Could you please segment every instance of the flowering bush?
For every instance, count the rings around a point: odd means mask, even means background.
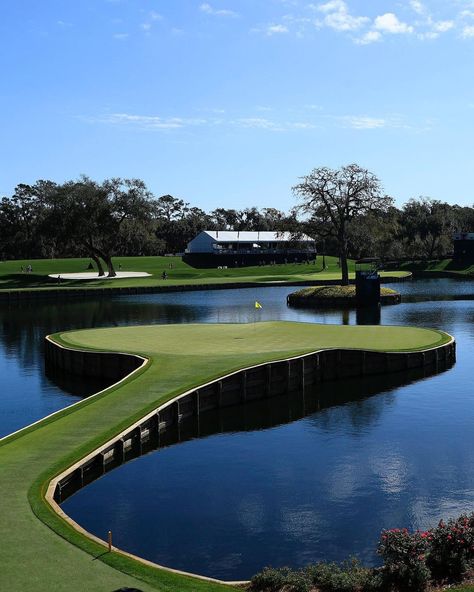
[[[458,518],[449,520],[446,523],[442,521],[434,528],[424,533],[429,543],[430,550],[427,562],[434,578],[438,579],[460,579],[465,572],[474,565],[474,514],[462,515]]]
[[[377,552],[383,559],[384,565],[380,568],[365,568],[355,559],[340,563],[319,563],[300,570],[266,568],[252,579],[250,590],[254,592],[309,592],[315,590],[322,592],[378,592],[382,591],[421,592],[425,590],[430,580],[444,581],[461,580],[470,569],[474,569],[474,513],[446,521],[440,521],[438,526],[424,532],[418,531],[411,533],[406,529],[391,529],[382,532]]]
[[[384,560],[383,574],[386,582],[389,586],[394,586],[398,589],[405,590],[420,591],[425,589],[430,578],[430,572],[426,563],[426,557],[428,546],[428,541],[424,533],[417,532],[409,533],[407,529],[383,530],[378,548],[378,552]]]

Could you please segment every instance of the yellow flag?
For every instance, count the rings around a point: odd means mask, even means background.
[[[261,309],[262,307],[262,305],[257,301],[255,301],[255,308],[257,309]]]

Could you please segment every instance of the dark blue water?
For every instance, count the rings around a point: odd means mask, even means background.
[[[444,518],[473,508],[474,498],[474,412],[472,378],[474,327],[474,301],[413,301],[381,310],[381,323],[435,327],[451,332],[457,339],[457,364],[444,373],[406,383],[403,377],[327,384],[311,395],[311,412],[303,418],[295,409],[299,400],[284,399],[265,409],[258,405],[236,410],[230,416],[214,418],[216,434],[161,449],[116,469],[67,500],[62,507],[88,530],[102,537],[112,529],[116,545],[161,564],[226,579],[245,579],[265,565],[301,565],[319,560],[341,560],[352,553],[368,564],[377,561],[374,552],[380,529],[401,526],[424,528]],[[29,309],[3,310],[1,365],[7,365],[9,392],[0,394],[3,433],[77,399],[77,394],[68,394],[43,376],[40,346],[42,333],[71,327],[163,322],[253,321],[255,298],[263,304],[260,319],[290,319],[313,322],[353,324],[364,319],[354,311],[291,311],[284,303],[288,288],[276,287],[267,289],[144,296],[65,304],[53,311],[49,303]],[[474,294],[474,284],[445,279],[399,284],[400,292],[425,296]],[[271,414],[279,415],[273,423],[267,420]]]

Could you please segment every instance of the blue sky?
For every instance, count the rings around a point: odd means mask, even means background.
[[[474,168],[474,0],[327,0],[322,2],[301,0],[64,0],[18,0],[0,5],[0,195],[9,195],[17,183],[49,178],[59,182],[86,174],[98,180],[113,176],[143,178],[155,195],[170,193],[207,210],[217,207],[277,207],[287,211],[294,203],[290,187],[314,167],[359,163],[378,175],[387,191],[401,204],[411,197],[424,195],[454,203],[474,203],[471,175]]]

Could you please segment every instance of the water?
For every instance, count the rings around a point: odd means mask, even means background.
[[[226,579],[246,579],[265,565],[300,565],[319,560],[340,560],[352,554],[369,564],[377,561],[374,550],[381,528],[398,527],[425,528],[444,518],[472,509],[474,498],[474,449],[471,354],[474,331],[474,284],[443,279],[400,284],[396,287],[414,301],[381,310],[382,324],[437,327],[455,335],[457,342],[457,365],[444,373],[406,383],[404,376],[329,383],[315,392],[303,418],[298,394],[263,407],[263,402],[235,410],[227,415],[208,418],[209,436],[160,449],[116,469],[67,500],[62,508],[87,529],[103,538],[110,529],[118,546],[164,565]],[[5,433],[73,401],[93,387],[82,386],[83,393],[69,393],[43,375],[41,345],[43,334],[67,328],[165,322],[244,322],[254,320],[256,298],[263,306],[258,318],[352,324],[365,321],[354,311],[332,311],[316,312],[287,309],[285,302],[289,288],[275,287],[262,289],[139,296],[65,303],[58,307],[50,303],[0,308],[2,335],[0,362],[4,387],[0,395],[0,429]],[[468,300],[425,301],[431,295]]]

